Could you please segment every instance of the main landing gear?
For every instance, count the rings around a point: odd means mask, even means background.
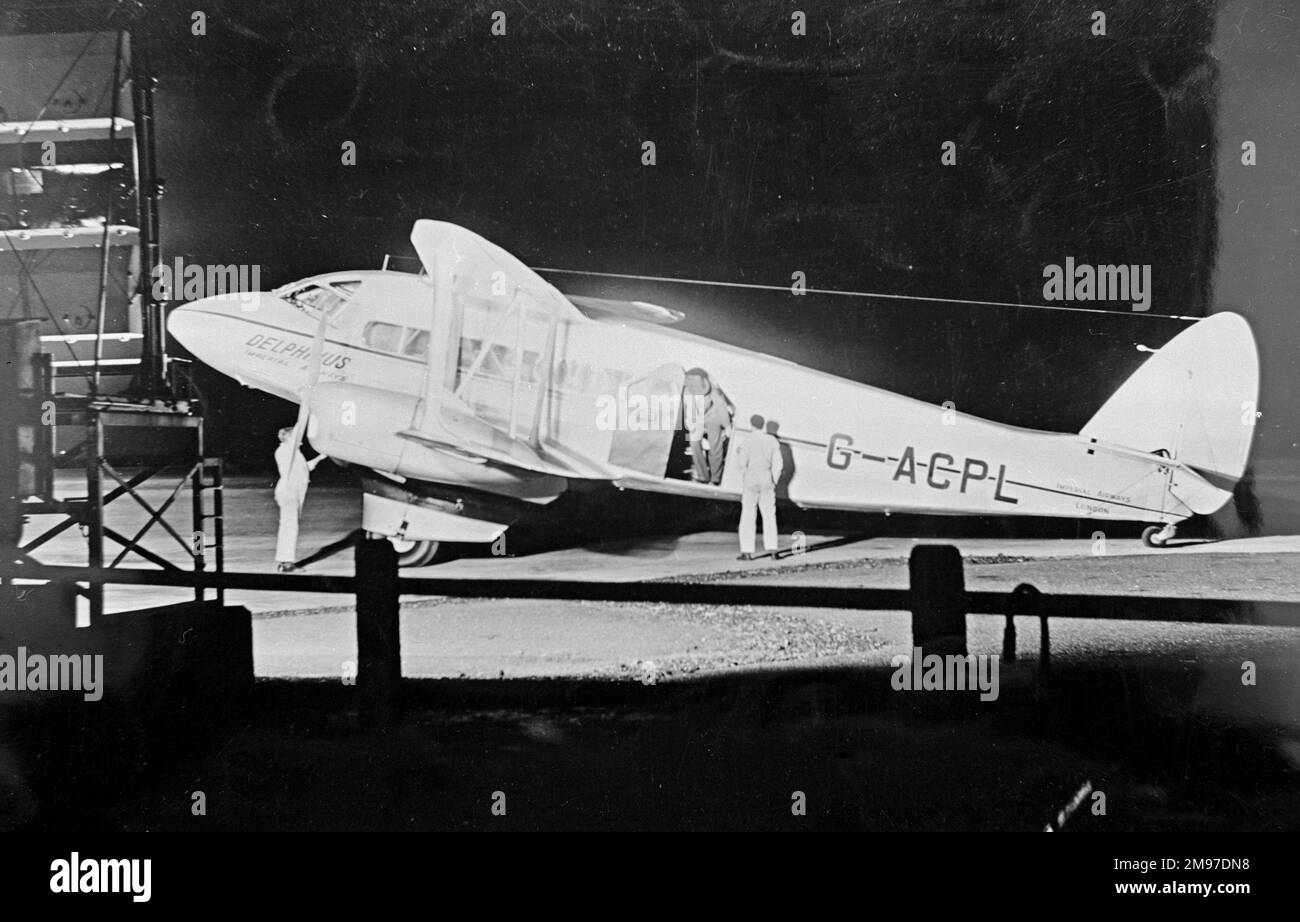
[[[1176,532],[1176,525],[1172,523],[1166,523],[1162,526],[1148,526],[1142,533],[1142,541],[1145,546],[1153,548],[1162,548],[1167,547],[1168,541],[1174,537]]]
[[[389,539],[397,553],[397,562],[399,567],[417,567],[426,566],[434,562],[440,549],[440,541],[413,541],[393,537]]]

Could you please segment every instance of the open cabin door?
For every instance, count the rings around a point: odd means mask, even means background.
[[[611,464],[660,478],[666,476],[676,433],[683,424],[683,406],[684,370],[680,365],[667,364],[657,368],[648,375],[629,384],[616,402],[616,415],[608,459]]]

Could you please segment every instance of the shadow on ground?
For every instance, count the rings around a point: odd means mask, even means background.
[[[654,685],[572,680],[445,680],[404,682],[402,718],[386,729],[361,728],[355,715],[355,688],[336,682],[261,680],[248,712],[216,721],[170,716],[161,725],[145,725],[128,713],[101,714],[88,726],[84,710],[33,709],[0,715],[9,743],[4,752],[10,827],[26,830],[265,830],[282,829],[539,830],[544,829],[1041,830],[1086,782],[1095,790],[1066,824],[1066,831],[1290,829],[1300,821],[1300,786],[1290,755],[1297,745],[1284,728],[1212,717],[1201,707],[1207,689],[1240,686],[1236,667],[1164,662],[1058,666],[1044,679],[1033,661],[1003,665],[999,700],[981,703],[973,692],[894,692],[890,669],[766,670]],[[202,791],[207,815],[195,815],[196,793]],[[807,815],[794,814],[801,791]]]

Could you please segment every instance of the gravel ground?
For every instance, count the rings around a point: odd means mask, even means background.
[[[617,605],[595,602],[538,601],[523,599],[421,599],[402,604],[403,674],[412,678],[501,678],[546,677],[617,679],[651,684],[723,670],[798,663],[862,660],[887,645],[878,617],[857,622],[820,616],[818,611],[737,606],[698,606],[643,603]],[[258,615],[254,621],[255,668],[260,677],[334,677],[355,657],[355,614],[349,606]]]
[[[1044,592],[1094,594],[1129,594],[1197,598],[1234,598],[1300,602],[1300,553],[1220,554],[1205,552],[1189,554],[1172,550],[1164,554],[1037,557],[1018,555],[973,555],[965,557],[967,589],[978,590],[1009,590],[1026,581]],[[800,563],[793,557],[786,563],[755,570],[726,570],[704,576],[705,582],[785,583],[796,582],[807,585],[906,588],[908,577],[906,558],[872,558],[824,563]],[[684,577],[676,581],[698,581],[696,577]]]
[[[672,652],[655,659],[620,659],[615,668],[599,668],[583,676],[590,678],[633,678],[646,684],[733,668],[806,662],[860,656],[886,646],[876,626],[851,626],[787,610],[737,606],[689,606],[654,603],[620,606],[622,618],[650,621],[671,632],[696,624],[724,642],[708,645],[694,644],[687,650]],[[594,602],[576,603],[587,609],[604,610],[610,606]]]
[[[910,623],[905,613],[724,606],[433,598],[405,601],[402,622],[404,675],[416,678],[491,678],[552,677],[617,679],[649,684],[725,671],[790,666],[879,665],[910,648]],[[1028,581],[1046,592],[1119,593],[1197,597],[1300,599],[1300,569],[1296,554],[1184,554],[1038,559],[1015,555],[973,555],[965,561],[968,588],[1002,591]],[[1052,622],[1052,650],[1057,656],[1110,661],[1146,656],[1184,662],[1257,658],[1279,649],[1294,651],[1293,631],[1236,625],[1074,621],[1059,618]],[[254,621],[256,672],[269,677],[333,677],[355,656],[354,612],[349,605],[259,613]],[[677,579],[681,581],[768,583],[903,588],[908,582],[904,558],[873,557],[829,562],[784,562],[756,569],[722,571]],[[1000,652],[1004,619],[972,615],[968,627],[971,651]],[[1037,654],[1040,636],[1037,620],[1023,617],[1016,622],[1022,654]]]

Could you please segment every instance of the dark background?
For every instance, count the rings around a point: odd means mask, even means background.
[[[1266,381],[1256,458],[1275,465],[1256,481],[1283,513],[1295,471],[1291,346],[1296,341],[1294,289],[1276,282],[1295,277],[1297,144],[1296,12],[1292,3],[1137,0],[1107,4],[1106,36],[1091,34],[1093,2],[640,2],[245,2],[205,3],[207,35],[191,34],[192,1],[111,5],[161,80],[158,102],[164,256],[198,263],[260,263],[265,288],[328,269],[377,267],[384,254],[413,255],[406,237],[415,218],[434,217],[465,225],[537,266],[785,285],[801,270],[811,287],[1040,304],[1046,263],[1151,263],[1155,289],[1149,314],[1135,314],[1127,303],[1090,305],[1113,313],[1079,313],[550,276],[563,291],[647,298],[687,312],[684,328],[1006,423],[1076,431],[1144,357],[1133,345],[1158,346],[1186,325],[1164,316],[1244,309],[1261,339]],[[267,467],[273,430],[292,419],[292,407],[208,373],[199,382],[213,408],[214,435],[236,467]],[[12,31],[96,27],[106,9],[31,2],[8,16]],[[1241,196],[1240,138],[1259,142],[1261,163]],[[791,10],[807,13],[807,36],[791,35]],[[957,166],[940,165],[941,143],[957,142]],[[491,36],[492,11],[505,11],[507,35]],[[341,165],[342,142],[357,143],[357,165]],[[641,165],[644,140],[656,142],[657,165]]]

